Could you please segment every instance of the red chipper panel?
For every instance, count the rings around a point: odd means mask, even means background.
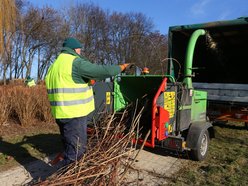
[[[167,138],[167,132],[166,132],[168,129],[167,130],[166,125],[169,121],[169,112],[160,106],[157,107],[156,120],[156,127],[157,129],[156,134],[156,138],[160,141],[166,138]]]

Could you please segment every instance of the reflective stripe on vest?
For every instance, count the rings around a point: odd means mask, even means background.
[[[52,114],[56,119],[69,118],[81,117],[87,115],[94,110],[94,99],[92,87],[88,86],[88,83],[81,84],[75,83],[72,78],[72,66],[73,62],[76,57],[68,54],[60,54],[57,59],[49,69],[47,75],[45,79],[47,90],[49,100],[51,106]]]
[[[48,94],[63,93],[81,93],[85,92],[90,89],[92,88],[90,87],[84,87],[82,88],[60,88],[48,89],[47,92]]]
[[[64,101],[51,101],[50,104],[52,106],[70,106],[74,105],[85,104],[93,100],[93,96],[86,99],[82,100]]]

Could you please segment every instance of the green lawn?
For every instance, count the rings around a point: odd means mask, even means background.
[[[21,132],[18,134],[9,134],[6,136],[0,137],[0,172],[8,169],[19,164],[24,165],[32,161],[38,160],[61,151],[61,143],[59,134],[57,128],[53,127],[49,129],[44,127],[37,127],[37,129],[35,132],[35,128],[30,131],[26,130],[26,132]]]
[[[245,129],[244,125],[236,124],[231,125],[229,124],[214,125],[216,137],[210,141],[209,153],[206,160],[199,162],[188,160],[184,162],[183,168],[171,178],[168,178],[169,185],[248,185],[248,130]],[[40,129],[35,132],[29,132],[22,134],[0,138],[0,172],[18,164],[24,164],[34,160],[41,159],[47,156],[61,151],[61,143],[59,134],[55,126],[55,129],[46,130]]]
[[[169,185],[248,185],[248,130],[246,130],[243,124],[234,123],[228,124],[219,124],[214,126],[215,132],[215,138],[211,140],[209,151],[207,159],[201,162],[189,161],[185,162],[185,166],[174,176]]]

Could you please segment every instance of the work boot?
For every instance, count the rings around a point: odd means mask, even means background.
[[[54,159],[49,162],[49,165],[54,166],[61,161],[64,160],[64,154],[62,153],[58,153]]]
[[[58,171],[59,170],[65,168],[67,164],[66,164],[65,160],[62,160],[58,162],[54,165],[53,166],[54,169]]]

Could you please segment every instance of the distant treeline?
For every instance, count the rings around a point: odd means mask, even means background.
[[[39,81],[43,79],[49,67],[60,51],[63,40],[67,37],[76,37],[83,43],[83,55],[95,63],[104,64],[109,64],[134,63],[138,66],[143,67],[149,67],[151,73],[156,74],[165,73],[165,62],[161,62],[167,55],[167,37],[154,30],[153,22],[143,14],[139,13],[125,13],[111,12],[104,10],[93,4],[85,4],[79,3],[75,6],[72,6],[65,9],[59,10],[47,6],[42,8],[35,7],[26,1],[16,0],[16,4],[18,8],[16,28],[14,33],[4,33],[4,53],[0,60],[0,78],[5,82],[12,79],[25,78],[31,75]],[[33,68],[36,72],[31,74]]]

